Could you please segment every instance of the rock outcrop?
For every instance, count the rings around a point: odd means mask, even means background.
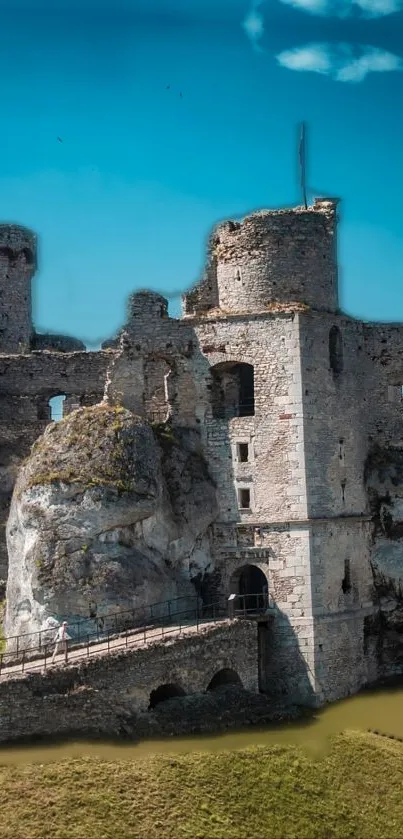
[[[380,675],[401,672],[403,665],[403,449],[398,446],[381,447],[376,445],[369,454],[366,465],[365,479],[374,526],[371,562],[374,583],[373,590],[374,601],[380,611],[375,617],[366,621],[368,635],[376,648],[376,654]]]
[[[200,450],[197,432],[173,430],[168,425],[153,427],[126,409],[102,403],[75,411],[59,423],[50,425],[33,447],[18,476],[13,495],[7,529],[9,568],[4,635],[8,637],[44,630],[52,619],[66,618],[70,625],[69,633],[74,636],[74,622],[92,613],[99,617],[113,610],[137,609],[139,618],[149,604],[182,598],[183,608],[196,596],[195,582],[211,571],[208,530],[217,515],[215,488]],[[34,646],[34,640],[26,637],[24,647]]]

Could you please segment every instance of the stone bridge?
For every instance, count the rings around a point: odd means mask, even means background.
[[[249,691],[258,692],[258,629],[255,621],[234,619],[206,625],[174,637],[159,638],[141,646],[112,649],[107,655],[103,652],[55,666],[44,672],[20,673],[0,681],[0,739],[2,743],[38,736],[62,736],[95,733],[118,733],[125,719],[138,720],[140,729],[144,730],[145,720],[152,717],[151,710],[164,699],[192,694],[202,694],[224,684],[241,683]]]

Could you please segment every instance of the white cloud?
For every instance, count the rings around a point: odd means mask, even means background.
[[[335,80],[342,82],[361,82],[370,72],[386,72],[403,70],[402,58],[394,54],[368,46],[358,47],[360,55],[356,55],[357,50],[353,51],[351,46],[344,44],[311,44],[302,47],[280,53],[276,57],[279,64],[288,69],[298,71],[309,71],[329,75]]]
[[[359,58],[351,61],[339,69],[336,76],[337,80],[355,82],[362,81],[369,72],[389,72],[403,69],[401,59],[397,56],[391,53],[385,51],[373,49],[370,49]]]
[[[309,12],[313,14],[327,14],[329,0],[282,0],[282,2],[293,7],[302,9],[304,11]]]
[[[363,17],[383,17],[395,13],[403,8],[403,0],[280,0],[284,3],[311,14],[326,16],[347,17],[357,12]]]
[[[264,34],[264,20],[260,8],[264,0],[252,0],[251,5],[242,25],[246,33],[254,48],[260,51],[261,49],[259,42]]]
[[[278,62],[283,66],[293,70],[304,71],[311,71],[328,74],[332,68],[330,57],[325,46],[319,45],[310,45],[305,47],[282,52],[277,57]]]

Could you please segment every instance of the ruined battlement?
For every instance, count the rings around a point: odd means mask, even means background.
[[[33,264],[36,258],[37,242],[37,238],[35,233],[24,226],[11,224],[0,224],[0,246],[1,250],[9,248],[10,253],[9,255],[11,259],[16,258],[21,251],[25,251],[26,262]]]
[[[0,229],[0,354],[11,353],[23,353],[29,350],[33,328],[32,323],[32,312],[31,281],[36,269],[36,256],[37,244],[36,235],[28,229],[19,225],[3,224]]]
[[[217,308],[227,313],[264,311],[271,304],[299,303],[315,310],[333,312],[338,310],[337,255],[337,199],[318,199],[312,207],[275,210],[262,210],[247,216],[241,221],[226,221],[216,226],[209,240],[207,266],[202,281],[184,297],[184,316],[193,316]]]

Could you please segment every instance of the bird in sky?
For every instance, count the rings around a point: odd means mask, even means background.
[[[59,137],[57,137],[57,140],[61,143],[63,143],[63,140]]]

